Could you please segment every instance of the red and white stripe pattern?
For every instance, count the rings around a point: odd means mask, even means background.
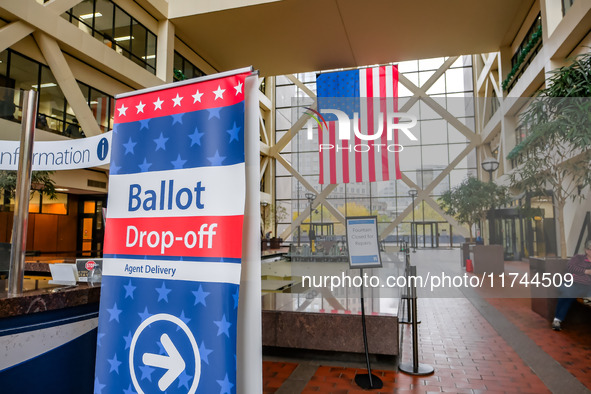
[[[91,102],[91,109],[96,120],[98,124],[103,132],[107,131],[108,124],[109,118],[109,102],[110,98],[105,96],[96,98],[96,102]]]
[[[349,140],[339,140],[336,121],[328,122],[328,131],[325,126],[319,134],[319,146],[329,144],[335,148],[329,149],[320,149],[320,184],[332,184],[385,181],[401,178],[398,148],[392,145],[398,144],[398,133],[396,129],[393,133],[393,139],[388,141],[386,122],[386,114],[398,112],[398,69],[395,65],[362,69],[358,70],[359,74],[360,111],[359,118],[359,130],[366,135],[374,135],[379,129],[380,112],[383,124],[381,137],[375,140],[364,141],[358,138],[351,127],[351,136]]]

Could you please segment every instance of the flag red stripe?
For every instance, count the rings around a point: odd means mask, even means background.
[[[363,167],[362,158],[362,154],[360,149],[358,149],[360,150],[355,152],[355,178],[356,182],[363,182],[363,178],[362,165]],[[361,143],[360,139],[356,136],[355,137],[355,144],[354,148]],[[361,119],[359,119],[359,127],[361,127]]]
[[[399,79],[398,66],[394,64],[393,69],[393,91],[394,111],[397,112],[398,110],[398,85]],[[402,179],[401,174],[399,162],[399,152],[396,148],[395,157],[396,179]],[[398,138],[398,130],[395,130],[394,135],[394,144],[398,144],[399,139]]]
[[[367,99],[365,99],[367,104],[367,135],[374,133],[374,103],[373,96],[374,98],[373,73],[373,68],[366,68],[366,93]],[[375,155],[373,144],[373,141],[367,141],[370,148],[367,154],[368,154],[369,182],[376,182]]]
[[[342,167],[343,177],[342,182],[345,183],[349,183],[349,163],[348,140],[342,140],[342,148],[343,146],[342,155]]]
[[[336,160],[336,122],[330,122],[329,127],[329,131],[330,143],[334,148],[330,150],[329,154],[330,158],[330,184],[336,184],[337,173]]]
[[[390,98],[387,97],[386,88],[386,67],[380,67],[380,104],[381,112],[383,115],[383,132],[381,138],[381,143],[385,146],[383,146],[381,151],[382,171],[382,180],[385,181],[389,180],[388,155],[387,144],[388,146],[387,133],[387,102]]]
[[[324,184],[324,159],[324,152],[321,150],[319,150],[319,165],[320,169],[319,180],[319,184]],[[321,147],[323,143],[323,131],[320,125],[319,124],[318,131],[319,147]]]

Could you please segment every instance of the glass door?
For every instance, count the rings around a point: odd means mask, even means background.
[[[106,204],[106,197],[93,197],[81,198],[79,210],[80,230],[78,238],[78,254],[83,257],[102,257],[104,230],[103,208]]]
[[[515,255],[515,233],[514,218],[504,218],[503,221],[504,230],[503,233],[503,239],[504,255],[506,260],[512,260]]]

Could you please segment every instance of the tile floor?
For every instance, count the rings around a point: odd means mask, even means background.
[[[263,377],[264,393],[388,393],[407,392],[420,393],[443,392],[466,393],[531,393],[564,392],[569,394],[591,392],[591,319],[573,322],[562,332],[551,331],[547,321],[532,311],[527,298],[487,299],[468,294],[464,297],[448,298],[424,298],[419,300],[419,335],[420,362],[432,366],[434,374],[418,377],[399,372],[394,362],[389,363],[379,362],[373,366],[373,373],[383,381],[383,389],[363,391],[354,381],[356,373],[367,373],[363,362],[332,361],[325,359],[264,356]],[[411,362],[411,337],[410,325],[400,325],[403,334],[401,362]]]

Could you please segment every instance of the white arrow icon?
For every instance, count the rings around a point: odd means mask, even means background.
[[[144,353],[142,360],[145,365],[160,368],[168,370],[167,371],[158,382],[158,386],[161,391],[165,391],[172,383],[185,369],[185,362],[167,334],[162,334],[160,340],[168,356],[148,353]]]

